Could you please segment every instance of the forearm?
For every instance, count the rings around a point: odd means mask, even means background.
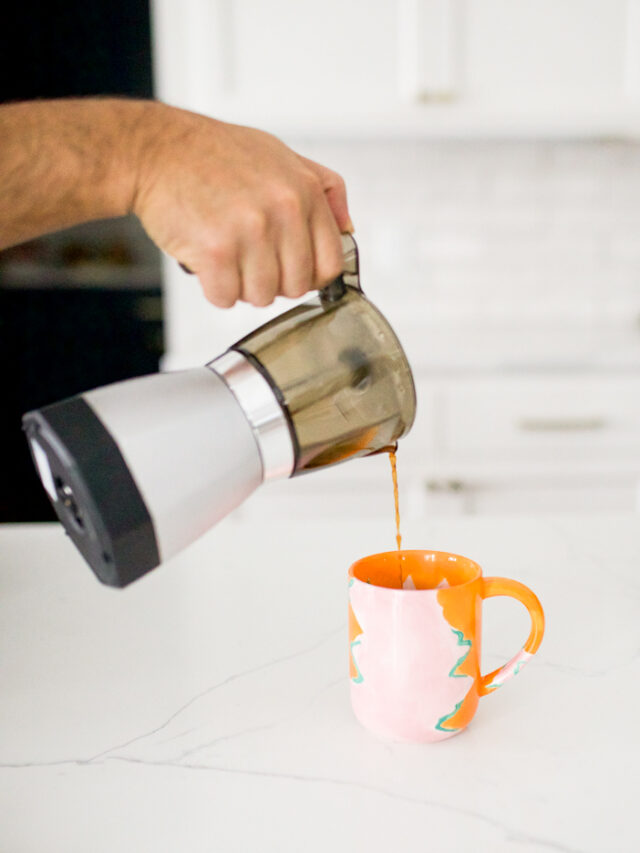
[[[294,297],[327,284],[341,273],[343,261],[340,231],[352,230],[343,180],[334,172],[297,154],[271,135],[255,129],[237,126],[155,102],[105,98],[31,102],[0,107],[0,250],[45,233],[87,221],[134,213],[159,248],[197,273],[208,298],[218,306],[230,306],[239,298],[257,305],[269,304],[277,294]]]
[[[91,220],[126,215],[132,208],[140,157],[138,126],[143,117],[154,105],[148,102],[111,99],[72,99],[53,101],[38,101],[0,106],[0,250],[48,232]]]

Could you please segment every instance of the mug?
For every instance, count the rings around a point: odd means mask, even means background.
[[[483,577],[481,567],[472,560],[459,555],[436,551],[406,550],[371,555],[357,561],[349,568],[349,647],[351,698],[355,716],[369,730],[384,737],[407,742],[432,742],[447,738],[463,730],[474,716],[480,697],[493,692],[519,671],[538,649],[544,633],[544,615],[540,602],[530,589],[517,581],[498,577]],[[526,606],[531,618],[531,631],[523,648],[509,662],[485,676],[480,673],[482,600],[501,595],[512,596]]]

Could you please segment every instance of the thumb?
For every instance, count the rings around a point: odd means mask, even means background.
[[[307,158],[301,157],[303,161],[319,178],[328,203],[341,233],[344,232],[353,233],[355,229],[349,215],[345,182],[339,174]]]

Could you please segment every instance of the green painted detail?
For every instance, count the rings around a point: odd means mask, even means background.
[[[453,633],[458,637],[458,646],[466,646],[467,648],[463,655],[456,663],[451,670],[449,674],[450,677],[470,677],[465,674],[457,672],[457,670],[465,660],[471,649],[472,641],[464,639],[463,632],[452,628]]]
[[[349,583],[348,586],[350,589],[353,585],[355,580],[353,577],[349,579]]]
[[[457,638],[457,645],[467,648],[464,653],[457,661],[449,673],[449,677],[460,678],[464,678],[471,677],[465,674],[457,672],[458,668],[462,665],[471,650],[472,641],[465,639],[462,630],[451,629]],[[438,731],[449,732],[459,731],[459,728],[446,728],[442,725],[452,718],[459,710],[464,700],[463,698],[454,708],[452,712],[441,717],[435,727]]]
[[[509,676],[505,676],[504,673],[505,667],[503,667],[497,674],[494,679],[486,688],[487,690],[491,689],[492,690],[497,689],[502,686]],[[523,660],[517,663],[512,674],[514,676],[518,674],[521,670],[523,666],[527,663],[527,660]],[[496,680],[501,678],[504,680],[498,681]]]
[[[353,651],[354,646],[358,645],[362,642],[358,639],[355,639],[350,645],[350,651],[352,660],[355,668],[357,672],[357,676],[350,679],[355,683],[360,683],[363,681],[363,677],[360,671],[354,656]]]
[[[464,700],[461,700],[455,707],[451,713],[445,715],[439,719],[435,727],[437,731],[450,732],[458,731],[460,728],[446,728],[442,725],[449,720],[457,713],[461,706]]]

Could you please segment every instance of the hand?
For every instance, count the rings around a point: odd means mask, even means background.
[[[349,216],[344,182],[338,174],[295,153],[272,135],[254,129],[229,124],[160,104],[150,104],[143,121],[139,123],[141,162],[132,207],[155,244],[198,275],[207,298],[218,307],[231,307],[238,299],[260,306],[271,304],[276,295],[296,297],[327,284],[341,273],[343,263],[340,232],[353,230]]]

